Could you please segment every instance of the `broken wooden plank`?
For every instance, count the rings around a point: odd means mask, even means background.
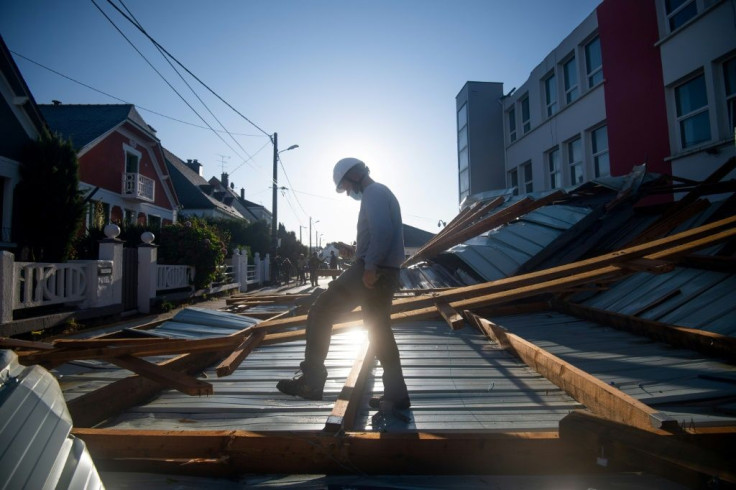
[[[660,429],[676,429],[678,425],[677,421],[637,400],[629,395],[605,383],[599,379],[526,340],[484,318],[477,318],[478,325],[482,325],[484,332],[492,334],[491,338],[512,352],[526,364],[566,392],[572,397],[592,411],[608,419],[645,430]]]
[[[654,223],[648,227],[625,245],[626,247],[638,245],[665,236],[686,220],[704,211],[709,206],[709,202],[704,199],[699,199],[672,212],[664,215]]]
[[[162,468],[179,473],[187,472],[187,464],[172,466],[166,461],[209,460],[213,459],[230,461],[234,474],[342,474],[346,468],[357,468],[367,474],[405,474],[409,471],[438,474],[496,474],[557,475],[595,471],[595,461],[581,461],[574,446],[561,440],[556,431],[534,432],[510,432],[462,433],[450,431],[435,433],[418,432],[394,433],[350,432],[339,436],[321,431],[294,431],[250,432],[235,430],[209,431],[156,431],[97,429],[83,429],[75,427],[71,433],[84,441],[96,463],[102,465],[125,459],[127,469],[134,468],[139,459],[148,462],[161,461]]]
[[[670,272],[674,270],[675,266],[673,262],[669,261],[643,258],[640,258],[624,262],[618,265],[623,269],[634,272],[647,272],[655,274],[661,274]]]
[[[165,387],[174,389],[188,395],[198,396],[214,394],[213,388],[211,384],[197,379],[174,370],[131,356],[122,356],[109,359],[111,363],[157,382]]]
[[[440,301],[436,301],[435,306],[440,314],[451,328],[451,329],[456,330],[463,328],[465,321],[463,317],[453,308],[448,304]]]
[[[48,350],[52,350],[55,348],[54,344],[45,342],[31,341],[19,339],[15,339],[6,337],[0,337],[0,348],[11,348],[9,349],[17,348],[37,350],[44,351]]]
[[[166,342],[160,342],[153,339],[139,339],[145,341],[140,344],[128,344],[117,347],[106,346],[97,348],[93,347],[76,349],[72,349],[68,347],[52,351],[36,352],[27,354],[19,353],[19,362],[25,365],[32,364],[55,364],[76,360],[105,359],[127,355],[140,357],[209,351],[219,351],[236,348],[243,340],[246,334],[240,333],[232,336],[190,340],[177,339]],[[69,346],[73,341],[62,343]],[[249,327],[242,332],[248,331],[253,327]],[[86,345],[91,341],[82,341]]]
[[[637,470],[655,474],[682,482],[687,482],[690,488],[705,488],[714,478],[731,483],[736,483],[736,460],[732,451],[716,452],[698,445],[698,436],[687,434],[673,435],[660,431],[647,431],[612,421],[581,411],[574,411],[560,421],[560,435],[561,439],[570,441],[587,453],[587,457],[593,460],[602,455],[612,462],[625,463]]]
[[[375,357],[369,341],[367,339],[360,350],[351,370],[327,420],[324,430],[332,433],[342,430],[349,431],[355,429],[355,420],[368,375],[373,368]]]
[[[233,373],[252,350],[259,346],[265,336],[266,332],[265,330],[261,330],[252,333],[231,354],[217,366],[216,371],[218,377],[224,377]]]
[[[736,338],[707,331],[677,326],[594,308],[580,304],[554,300],[551,305],[558,311],[615,328],[668,343],[675,346],[695,350],[708,355],[722,358],[732,363],[736,363]]]

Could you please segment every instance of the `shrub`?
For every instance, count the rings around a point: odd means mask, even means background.
[[[193,218],[185,221],[161,227],[158,254],[158,260],[159,264],[176,265],[190,265],[195,267],[194,285],[196,289],[201,289],[211,284],[217,278],[217,266],[223,264],[228,245],[215,230],[204,221]]]

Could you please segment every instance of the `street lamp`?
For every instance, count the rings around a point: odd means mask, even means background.
[[[280,152],[292,150],[299,147],[297,145],[293,145],[281,151],[278,150],[278,136],[275,132],[271,138],[273,145],[273,184],[272,207],[272,223],[271,258],[275,257],[278,244],[278,229],[277,206],[277,197],[278,185],[277,168],[278,156]]]
[[[308,253],[311,258],[312,250],[312,242],[311,238],[312,234],[312,224],[314,223],[315,224],[319,222],[319,220],[313,221],[315,222],[312,221],[312,217],[310,215],[309,234],[309,251]]]

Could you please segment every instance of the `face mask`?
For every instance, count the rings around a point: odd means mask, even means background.
[[[357,192],[351,189],[351,190],[348,191],[348,195],[352,198],[358,201],[360,201],[362,197],[362,192]]]

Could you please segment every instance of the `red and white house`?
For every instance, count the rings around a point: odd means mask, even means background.
[[[143,119],[132,104],[108,105],[68,105],[56,103],[52,105],[38,105],[51,130],[72,141],[77,152],[80,165],[80,187],[95,205],[89,207],[87,224],[103,225],[107,223],[146,224],[156,226],[176,222],[179,202],[166,165],[161,144],[153,129]]]

